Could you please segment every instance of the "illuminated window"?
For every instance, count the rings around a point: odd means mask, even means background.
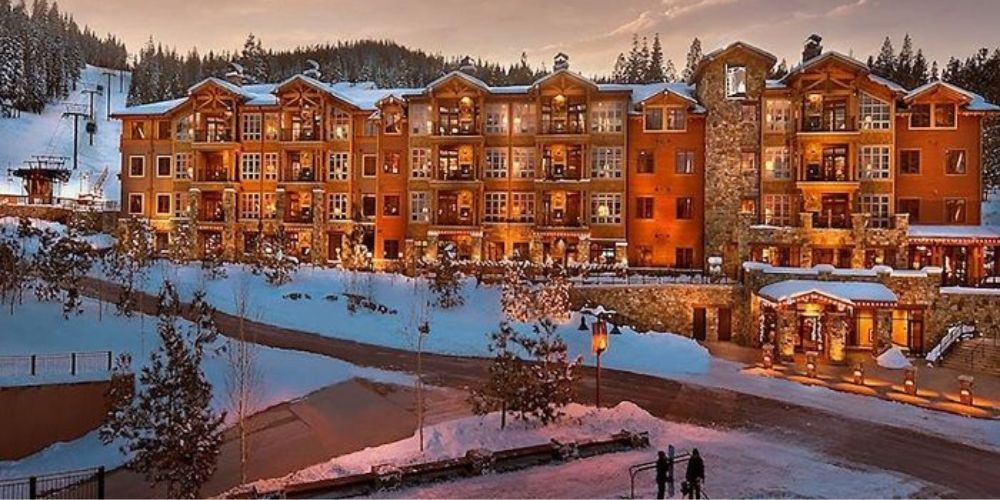
[[[948,149],[945,154],[945,173],[951,175],[963,175],[967,173],[966,164],[966,151],[959,149]]]
[[[431,150],[428,148],[413,148],[411,151],[411,159],[410,164],[411,170],[410,177],[415,179],[422,178],[429,178],[431,174]]]
[[[328,219],[332,221],[344,220],[348,220],[349,216],[349,195],[346,193],[332,193],[327,195],[328,205]]]
[[[878,179],[889,179],[891,170],[890,162],[891,154],[891,146],[885,145],[883,146],[861,146],[859,149],[859,157],[860,177],[863,179],[873,180]]]
[[[410,209],[410,222],[428,222],[430,219],[430,211],[427,192],[418,192],[410,192]]]
[[[244,153],[240,155],[241,163],[241,179],[246,181],[249,180],[259,180],[261,175],[261,153]]]
[[[349,160],[350,156],[348,152],[333,152],[329,154],[328,175],[328,180],[347,180],[349,176],[349,171],[350,167]]]
[[[618,101],[601,101],[594,103],[591,112],[591,131],[594,133],[619,133],[623,131],[623,109],[622,102]]]
[[[885,130],[891,127],[890,105],[866,93],[862,93],[860,101],[861,123],[863,129],[876,130]]]
[[[622,195],[619,193],[593,193],[591,196],[591,223],[596,224],[617,224],[621,222],[622,214]]]
[[[517,147],[513,149],[512,165],[513,169],[513,177],[518,178],[534,178],[536,166],[535,163],[535,149],[530,147]]]
[[[486,164],[484,174],[486,178],[507,178],[507,148],[496,148],[492,147],[485,150],[486,160]]]
[[[484,222],[501,222],[506,220],[507,204],[508,194],[505,192],[485,192],[485,207]]]
[[[890,195],[872,194],[863,194],[859,196],[859,206],[861,213],[866,213],[870,214],[869,223],[870,227],[883,228],[889,227],[890,223],[890,216],[889,212],[890,204]]]
[[[787,226],[791,225],[792,217],[791,207],[792,195],[764,195],[763,199],[764,211],[763,223],[768,225],[783,226]]]
[[[511,194],[511,209],[512,219],[517,222],[533,222],[535,211],[535,194],[532,192],[515,192]]]
[[[623,174],[622,166],[623,160],[623,148],[617,147],[596,147],[591,150],[591,175],[595,178],[621,178]]]
[[[726,94],[727,98],[743,98],[747,97],[747,71],[745,66],[739,65],[726,65]]]
[[[507,104],[488,104],[485,109],[485,133],[489,135],[503,135],[507,134],[508,128],[508,108]]]
[[[765,176],[770,179],[780,180],[785,179],[791,179],[792,175],[788,148],[784,147],[779,147],[775,148],[765,148]]]

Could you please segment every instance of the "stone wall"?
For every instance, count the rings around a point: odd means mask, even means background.
[[[945,288],[936,296],[927,322],[925,326],[928,346],[934,346],[946,332],[947,328],[959,323],[974,323],[980,335],[995,338],[1000,337],[1000,290],[994,289],[977,289]]]
[[[574,308],[601,305],[608,309],[615,310],[618,316],[615,320],[632,326],[641,331],[666,331],[693,337],[694,308],[706,308],[706,340],[718,340],[718,319],[719,309],[730,309],[732,316],[732,332],[734,341],[740,341],[744,332],[745,318],[743,295],[740,285],[726,284],[659,284],[655,285],[617,285],[579,286],[571,288],[571,298]]]
[[[65,224],[75,212],[68,208],[46,205],[30,205],[4,204],[0,203],[0,217],[29,218],[51,221]],[[120,213],[116,211],[110,212],[80,212],[88,214],[95,213],[96,230],[112,234],[116,231],[117,223]]]

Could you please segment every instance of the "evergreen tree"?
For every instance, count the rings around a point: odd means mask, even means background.
[[[80,290],[80,282],[91,269],[96,258],[96,253],[91,245],[83,239],[73,226],[68,226],[65,234],[60,234],[50,228],[42,231],[39,237],[39,245],[30,265],[35,278],[34,291],[37,298],[42,301],[60,301],[63,306],[63,315],[68,318],[70,314],[82,314],[82,296]]]
[[[639,67],[637,72],[638,76],[638,80],[631,83],[648,83],[651,69],[651,55],[648,40],[645,36],[642,38],[642,42],[639,54]]]
[[[638,35],[633,33],[632,46],[626,59],[625,72],[625,83],[638,83],[642,80],[644,71],[647,66],[640,47]]]
[[[624,53],[619,53],[616,59],[611,78],[613,82],[620,83],[625,82],[627,78],[626,74],[627,68],[627,62]]]
[[[134,399],[126,397],[127,390],[113,384],[111,398],[113,405],[99,435],[105,444],[121,439],[121,453],[131,457],[126,465],[131,469],[143,474],[152,485],[166,484],[168,498],[196,498],[202,485],[214,474],[222,441],[224,414],[219,414],[211,409],[212,387],[202,370],[202,362],[217,336],[212,309],[204,300],[203,292],[196,293],[192,305],[195,320],[184,332],[179,325],[181,306],[175,287],[169,281],[165,281],[159,295],[157,332],[161,343],[160,347],[151,353],[148,364],[141,369],[139,376],[139,389]],[[128,368],[126,359],[117,366],[115,375],[120,378]]]
[[[8,302],[10,315],[14,313],[15,305],[19,303],[24,290],[28,286],[30,271],[30,261],[26,254],[26,250],[22,244],[23,238],[13,234],[9,234],[6,229],[0,229],[0,304]]]
[[[927,83],[930,79],[927,61],[921,49],[918,49],[910,69],[908,83],[911,89]]]
[[[886,37],[878,55],[874,61],[869,63],[870,68],[872,72],[879,76],[891,79],[895,75],[896,61],[896,55],[890,38]]]
[[[283,230],[279,229],[278,234],[265,236],[258,243],[252,258],[251,268],[254,275],[264,275],[267,283],[277,287],[290,282],[299,264],[298,260],[286,253],[288,242]]]
[[[251,82],[258,83],[267,82],[269,78],[269,73],[267,55],[263,48],[260,40],[255,38],[251,32],[246,40],[238,61],[243,68],[244,76]]]
[[[501,322],[499,329],[491,333],[488,349],[493,356],[488,372],[488,376],[482,384],[472,389],[469,399],[473,414],[482,415],[499,410],[501,419],[500,428],[505,429],[508,413],[519,414],[523,409],[522,403],[529,382],[528,371],[518,352],[519,334],[506,322]],[[522,419],[527,416],[522,414]]]
[[[672,60],[667,59],[666,64],[664,70],[664,81],[669,82],[676,82],[678,78],[676,68]]]
[[[779,80],[785,77],[788,73],[787,61],[783,58],[778,64],[769,71],[767,78],[773,80]]]
[[[564,415],[562,409],[573,401],[574,370],[580,359],[569,360],[568,347],[556,331],[556,325],[547,319],[543,319],[533,326],[534,337],[524,336],[521,340],[521,345],[534,362],[528,369],[529,380],[525,385],[526,392],[523,397],[521,411],[544,425],[556,422]]]
[[[685,68],[682,74],[682,79],[685,81],[690,81],[695,71],[703,56],[701,42],[696,36],[692,42],[687,55],[687,59]]]
[[[907,88],[912,88],[916,86],[912,84],[913,78],[912,71],[915,57],[912,44],[912,40],[908,32],[904,37],[902,47],[895,61],[890,79],[902,85]]]
[[[658,33],[655,33],[652,48],[649,58],[649,62],[645,80],[646,83],[651,83],[667,81],[664,67],[665,65],[661,42]]]
[[[464,285],[463,276],[458,261],[457,252],[453,244],[449,243],[439,251],[438,259],[429,265],[428,270],[431,276],[429,286],[432,293],[436,296],[435,305],[443,310],[462,306],[464,302],[463,289]]]
[[[147,278],[147,271],[151,264],[154,251],[152,231],[146,219],[131,217],[121,222],[117,240],[105,260],[105,273],[115,282],[119,285],[119,296],[116,305],[118,314],[131,317],[137,309],[138,304],[137,299],[141,297],[141,286]]]

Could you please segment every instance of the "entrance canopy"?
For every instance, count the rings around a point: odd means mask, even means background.
[[[908,232],[908,241],[912,244],[944,244],[963,245],[980,243],[993,245],[1000,244],[1000,227],[994,226],[964,225],[910,225]]]
[[[893,291],[881,283],[869,282],[839,282],[808,280],[785,280],[762,287],[756,294],[761,297],[772,302],[790,304],[812,302],[835,302],[850,306],[891,306],[897,302],[897,297]]]

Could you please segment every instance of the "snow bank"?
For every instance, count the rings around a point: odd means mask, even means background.
[[[245,283],[259,314],[258,321],[316,333],[325,336],[405,349],[414,349],[419,313],[416,303],[431,298],[425,281],[394,274],[355,273],[343,270],[303,267],[295,275],[292,283],[279,287],[268,286],[263,277],[253,275],[240,265],[226,265],[227,279],[206,281],[202,270],[196,266],[176,266],[161,261],[155,266],[145,288],[154,294],[164,278],[173,279],[183,297],[189,298],[194,290],[204,287],[212,304],[227,312],[233,312],[232,291],[235,283]],[[488,356],[489,333],[496,329],[504,317],[500,304],[500,287],[476,286],[473,280],[466,280],[463,292],[465,305],[451,309],[431,309],[430,316],[431,331],[424,344],[425,351],[443,354],[475,356]],[[603,366],[660,376],[706,373],[710,356],[706,349],[690,338],[663,332],[638,333],[623,325],[621,335],[611,336],[609,350],[601,356]],[[590,348],[590,333],[577,330],[581,318],[575,313],[568,321],[558,326],[558,331],[569,347],[571,355],[581,355],[586,365],[595,363]],[[385,314],[362,309],[352,314],[343,293],[348,291],[368,295],[375,301],[395,310],[395,314]],[[297,301],[285,297],[294,292],[302,295]],[[513,325],[520,330],[529,330],[530,324]]]
[[[97,320],[97,302],[87,299],[84,304],[85,313],[63,320],[60,304],[40,302],[26,293],[24,304],[18,307],[12,317],[4,307],[0,313],[0,352],[9,355],[111,350],[115,356],[125,352],[132,354],[133,367],[136,371],[148,361],[149,353],[160,345],[155,330],[155,318],[122,318],[111,313],[113,307],[105,306],[102,320]],[[284,401],[294,400],[318,389],[356,377],[406,384],[410,383],[409,377],[401,374],[356,366],[332,358],[308,353],[258,346],[252,350],[256,367],[262,376],[254,398],[254,408],[260,410]],[[17,461],[0,461],[0,478],[19,477],[58,471],[100,466],[113,467],[123,464],[125,457],[118,453],[116,446],[105,446],[98,440],[96,431],[72,442],[55,444],[40,452]],[[213,387],[212,406],[218,410],[227,410],[230,405],[226,382],[229,371],[226,353],[206,356],[203,368]],[[13,377],[10,381],[0,378],[0,386],[22,381],[23,377]],[[228,346],[232,341],[222,337],[213,348]]]
[[[877,357],[877,364],[882,367],[890,369],[902,369],[911,366],[911,364],[909,360],[900,348],[896,346],[892,346],[887,350]]]
[[[81,237],[80,239],[89,243],[93,248],[98,250],[111,247],[115,244],[115,239],[112,235],[104,233],[95,234]],[[38,219],[29,218],[32,227],[43,231],[50,230],[54,231],[59,234],[64,234],[66,230],[66,226],[62,223]],[[9,234],[15,234],[20,224],[20,219],[13,217],[0,217],[0,232],[6,232]],[[38,238],[29,238],[27,239],[22,239],[21,242],[28,254],[34,253],[38,247]]]
[[[467,450],[478,448],[495,450],[546,443],[553,439],[568,441],[607,437],[623,429],[649,432],[652,449],[604,455],[560,465],[537,467],[521,471],[434,484],[393,492],[379,492],[379,496],[446,498],[547,498],[623,498],[629,493],[628,466],[654,460],[656,451],[673,444],[681,452],[698,447],[705,461],[707,473],[706,490],[715,497],[903,497],[915,495],[924,486],[920,481],[883,472],[873,471],[857,465],[839,466],[836,459],[790,444],[785,440],[745,432],[723,431],[659,420],[629,401],[615,407],[600,409],[574,404],[567,407],[567,418],[550,427],[539,427],[511,420],[504,431],[499,430],[499,414],[457,419],[425,428],[425,451],[421,454],[417,436],[335,458],[284,477],[251,483],[260,491],[269,491],[288,484],[332,478],[369,471],[373,465],[388,464],[398,465],[463,456]],[[649,471],[637,477],[637,495],[652,496],[653,474]]]

